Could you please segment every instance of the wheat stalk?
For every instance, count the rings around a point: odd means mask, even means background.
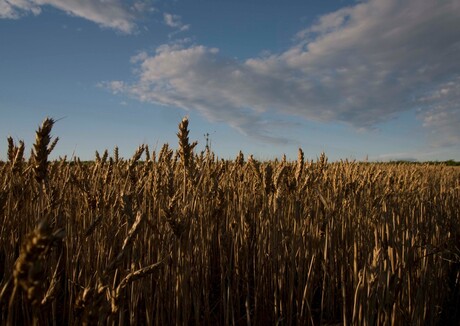
[[[37,181],[39,183],[46,180],[47,175],[48,163],[48,156],[56,145],[58,139],[57,137],[49,147],[51,139],[51,130],[55,122],[52,118],[46,118],[42,124],[39,128],[36,133],[36,139],[33,147],[32,156],[32,160],[34,164],[33,170]]]

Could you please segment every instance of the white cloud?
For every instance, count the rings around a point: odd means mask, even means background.
[[[151,7],[144,2],[136,1],[130,7],[126,7],[121,0],[0,0],[0,18],[7,18],[16,19],[31,13],[37,15],[41,13],[41,7],[48,5],[64,11],[71,15],[83,18],[94,22],[103,27],[110,28],[126,33],[133,33],[136,29],[135,21],[138,14],[151,10]]]
[[[387,121],[401,112],[421,108],[419,115],[424,122],[425,128],[439,139],[432,144],[459,143],[459,105],[457,89],[460,73],[460,3],[454,0],[436,1],[422,0],[372,0],[347,7],[319,18],[315,24],[298,33],[296,44],[282,53],[253,58],[242,62],[221,55],[217,49],[200,46],[161,46],[156,52],[138,61],[138,82],[125,86],[125,92],[141,100],[199,111],[211,120],[226,121],[243,132],[264,134],[265,129],[257,130],[263,123],[263,111],[294,115],[310,120],[343,122],[358,128],[370,128],[381,122]],[[449,84],[455,97],[445,95],[421,102],[422,95],[444,89]],[[173,27],[180,27],[180,17],[164,14],[165,23]]]

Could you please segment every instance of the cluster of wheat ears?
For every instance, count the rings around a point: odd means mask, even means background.
[[[30,159],[24,159],[24,143],[8,139],[8,160],[0,165],[0,324],[15,325],[200,325],[323,325],[327,324],[360,325],[420,325],[455,322],[460,315],[460,169],[446,166],[363,163],[344,161],[329,164],[324,154],[315,161],[305,161],[300,149],[297,161],[280,160],[261,162],[240,153],[235,160],[218,160],[209,148],[198,155],[188,137],[188,119],[179,124],[179,148],[173,151],[166,143],[157,154],[143,144],[129,160],[119,157],[117,147],[111,157],[106,151],[92,162],[81,162],[78,158],[49,161],[48,156],[58,141],[50,135],[55,120],[47,118],[37,132]]]

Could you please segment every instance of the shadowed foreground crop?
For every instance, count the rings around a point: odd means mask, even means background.
[[[305,161],[301,149],[297,162],[278,161],[260,162],[241,153],[232,161],[218,160],[210,150],[197,154],[188,138],[188,122],[185,118],[179,126],[179,148],[175,151],[165,144],[158,153],[150,152],[147,145],[140,146],[130,160],[121,159],[116,148],[112,157],[105,151],[89,164],[76,159],[49,161],[48,156],[56,144],[51,135],[53,120],[48,118],[39,129],[30,159],[24,160],[24,144],[8,139],[8,161],[0,164],[0,312],[2,324],[21,325],[97,325],[304,325],[335,324],[384,325],[453,323],[460,318],[460,168],[437,165],[374,164],[351,162],[328,163],[324,155],[315,161]]]

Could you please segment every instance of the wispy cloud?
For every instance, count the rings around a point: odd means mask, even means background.
[[[122,81],[112,81],[108,82],[100,82],[95,86],[107,89],[109,89],[115,94],[117,94],[125,91],[126,89],[125,83]]]
[[[440,85],[425,96],[420,99],[421,104],[426,106],[426,110],[420,110],[419,116],[423,121],[423,126],[429,130],[430,134],[430,139],[433,146],[438,147],[444,147],[459,146],[460,142],[460,76],[449,81]]]
[[[358,128],[371,128],[381,122],[385,122],[405,111],[418,109],[421,118],[435,145],[459,144],[460,134],[459,122],[460,62],[460,2],[453,0],[440,1],[399,0],[373,0],[359,3],[318,18],[317,22],[297,34],[295,44],[284,52],[240,61],[222,55],[218,49],[197,45],[186,47],[161,46],[155,53],[137,59],[138,82],[124,86],[124,92],[143,101],[196,110],[211,120],[224,121],[245,133],[255,133],[265,112],[287,114],[324,122],[343,122]],[[173,16],[164,15],[165,23],[177,28],[182,23]],[[427,100],[426,94],[439,94]]]
[[[163,16],[164,22],[167,26],[178,29],[180,31],[185,31],[189,29],[191,25],[187,24],[183,24],[179,15],[176,15],[168,13],[164,13]]]
[[[106,28],[111,28],[128,34],[133,33],[136,29],[135,21],[138,15],[152,10],[151,6],[144,2],[140,1],[136,1],[129,6],[124,5],[121,0],[0,0],[0,18],[17,19],[25,15],[31,14],[40,15],[43,6],[49,5],[66,12],[71,15],[86,19]]]
[[[0,18],[7,19],[19,19],[22,15],[31,13],[38,16],[41,12],[40,6],[35,3],[31,1],[25,0],[0,0]]]

